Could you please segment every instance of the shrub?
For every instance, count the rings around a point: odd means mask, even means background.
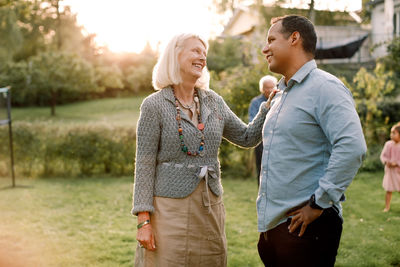
[[[251,99],[260,94],[259,89],[259,80],[267,74],[274,75],[268,71],[265,61],[266,60],[260,59],[259,64],[247,67],[245,66],[238,66],[227,70],[218,74],[212,71],[211,74],[212,79],[211,84],[213,89],[222,96],[234,113],[245,122],[248,123],[248,110]],[[220,149],[220,158],[222,170],[226,172],[231,172],[240,177],[247,177],[255,175],[255,162],[252,149],[245,149],[236,147],[228,142],[222,142]]]
[[[383,146],[379,145],[373,145],[368,147],[367,155],[366,156],[364,160],[360,169],[360,171],[370,171],[372,172],[383,169],[383,166],[380,160],[380,154],[383,148]]]
[[[87,125],[71,125],[55,126],[48,123],[15,123],[13,126],[13,131],[15,162],[15,168],[17,175],[29,177],[68,176],[90,176],[95,174],[120,175],[127,175],[133,173],[133,162],[135,150],[135,129],[127,127],[119,127],[99,124]],[[7,127],[0,127],[0,164],[9,166],[8,130]]]

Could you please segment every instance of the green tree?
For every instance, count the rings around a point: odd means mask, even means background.
[[[12,59],[13,54],[20,48],[23,38],[20,29],[17,25],[17,19],[18,21],[17,15],[15,9],[11,3],[11,1],[2,1],[0,4],[0,34],[1,38],[0,39],[0,60],[4,62]]]
[[[374,73],[369,73],[365,68],[361,68],[354,78],[354,86],[347,84],[349,88],[351,88],[356,104],[357,109],[360,115],[360,119],[363,126],[364,133],[368,145],[379,144],[381,137],[386,138],[388,125],[387,126],[388,119],[382,117],[382,112],[379,108],[379,103],[383,102],[385,98],[391,94],[395,88],[393,80],[393,72],[387,72],[382,64],[377,64],[373,72]]]
[[[393,91],[393,95],[398,95],[400,92],[400,37],[395,37],[394,39],[389,42],[387,46],[387,50],[388,54],[384,57],[379,60],[383,65],[385,70],[391,72],[393,72],[393,77],[395,81],[396,86],[396,90]]]
[[[39,54],[31,59],[30,63],[32,67],[31,70],[31,80],[30,87],[34,88],[37,92],[42,95],[48,100],[51,107],[51,115],[55,115],[55,108],[57,104],[57,100],[61,95],[70,93],[79,92],[80,94],[102,90],[102,88],[97,86],[95,74],[94,70],[91,64],[75,54],[64,52],[54,52],[52,51]]]
[[[242,64],[244,60],[245,55],[243,52],[243,45],[239,39],[231,38],[233,37],[227,37],[229,38],[211,40],[209,43],[209,47],[207,59],[207,66],[210,71],[214,71],[218,73],[229,68],[235,67]]]
[[[145,47],[140,54],[136,54],[132,56],[121,61],[120,64],[124,68],[125,84],[125,88],[130,91],[135,93],[142,92],[148,92],[153,90],[152,83],[152,72],[157,59],[157,55],[152,49],[148,42]]]
[[[30,104],[34,104],[35,102],[36,94],[34,90],[26,90],[28,82],[29,84],[28,66],[25,61],[17,62],[10,61],[2,66],[2,70],[0,73],[0,87],[7,86],[11,86],[12,98],[12,103],[17,105]]]
[[[108,88],[117,89],[122,89],[124,85],[123,84],[123,75],[121,71],[118,66],[114,64],[114,65],[110,66],[106,66],[102,65],[95,67],[96,73],[97,83],[99,87],[100,91],[104,91]]]
[[[259,80],[266,75],[274,75],[269,71],[265,60],[260,55],[259,63],[247,66],[240,65],[226,70],[218,74],[211,70],[211,88],[221,95],[235,114],[237,114],[243,121],[247,122],[249,105],[252,98],[260,94],[259,89]],[[244,149],[240,149],[224,141],[221,146],[220,153],[221,164],[224,171],[234,171],[237,176],[239,172],[241,177],[248,177],[252,176],[254,165],[253,153],[249,150]]]

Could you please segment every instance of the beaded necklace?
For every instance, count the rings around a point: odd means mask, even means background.
[[[184,142],[183,131],[181,124],[181,111],[179,105],[179,101],[175,94],[175,93],[174,89],[173,91],[177,113],[176,119],[178,123],[178,130],[180,142],[181,150],[189,156],[203,156],[204,152],[203,153],[204,147],[204,135],[203,131],[204,129],[204,125],[201,121],[200,105],[198,95],[197,89],[195,89],[194,94],[194,101],[196,105],[196,111],[198,120],[198,124],[197,127],[201,132],[202,135],[198,151],[191,152],[185,144]]]

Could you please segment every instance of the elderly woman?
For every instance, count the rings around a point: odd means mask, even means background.
[[[138,246],[136,252],[135,266],[227,266],[227,246],[224,226],[225,212],[222,200],[222,186],[220,180],[220,168],[218,158],[218,150],[223,138],[241,147],[252,147],[260,143],[262,128],[272,95],[266,103],[262,105],[255,119],[248,125],[244,124],[230,109],[221,97],[209,88],[209,76],[206,67],[207,41],[194,34],[179,34],[172,39],[159,59],[153,71],[153,86],[159,91],[147,97],[142,104],[137,129],[137,140],[133,214],[138,216],[137,234]]]

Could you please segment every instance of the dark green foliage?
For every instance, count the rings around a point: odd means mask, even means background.
[[[379,144],[376,144],[368,146],[367,154],[360,169],[360,171],[368,171],[372,172],[375,171],[380,170],[384,167],[383,166],[380,160],[380,154],[384,146]]]
[[[244,55],[243,50],[242,50],[244,46],[239,39],[231,38],[233,37],[229,37],[222,40],[220,39],[211,40],[209,43],[209,47],[207,59],[207,66],[210,71],[214,71],[219,73],[230,68],[235,67],[243,63]]]
[[[354,63],[332,64],[322,64],[324,63],[318,64],[319,68],[332,74],[338,77],[344,78],[348,81],[352,82],[354,77],[360,69],[362,67],[364,67],[367,71],[372,72],[376,66],[375,62],[371,62],[367,63]]]
[[[387,122],[390,125],[400,122],[400,102],[399,102],[392,98],[387,98],[382,101],[383,102],[378,103],[378,107],[382,112],[382,116]],[[388,135],[389,137],[389,132]]]
[[[400,38],[395,38],[388,44],[388,55],[378,61],[377,65],[373,71],[361,68],[354,77],[352,83],[348,84],[354,95],[354,96],[368,146],[368,151],[367,156],[363,163],[362,170],[374,171],[383,168],[379,158],[384,143],[389,139],[390,129],[394,124],[400,121],[400,102],[394,98],[399,95],[400,91]]]
[[[252,98],[260,94],[259,89],[259,80],[266,75],[273,75],[268,69],[266,64],[263,59],[260,59],[258,64],[250,66],[236,66],[218,74],[212,72],[212,80],[211,84],[213,89],[222,96],[229,106],[237,116],[241,118],[244,122],[248,123],[248,111],[250,102]],[[225,141],[221,143],[220,154],[220,158],[222,170],[234,174],[239,177],[252,177],[255,167],[254,163],[253,150],[245,149],[236,147]]]
[[[381,61],[386,71],[390,71],[394,73],[394,81],[396,85],[396,87],[393,93],[396,95],[400,94],[400,37],[396,37],[388,44],[387,49],[388,55],[385,57],[381,59]]]
[[[31,124],[29,123],[15,123],[13,129],[15,160],[17,176],[34,177],[39,176],[48,177],[53,175],[62,176],[90,176],[96,174],[104,174],[117,176],[122,175],[131,175],[133,172],[133,163],[135,148],[135,133],[133,127],[90,126],[92,125],[81,126],[77,125],[67,126],[52,126],[48,123]],[[0,127],[0,166],[8,166],[9,162],[8,131],[8,127]],[[0,175],[4,176],[10,174],[4,171]]]

